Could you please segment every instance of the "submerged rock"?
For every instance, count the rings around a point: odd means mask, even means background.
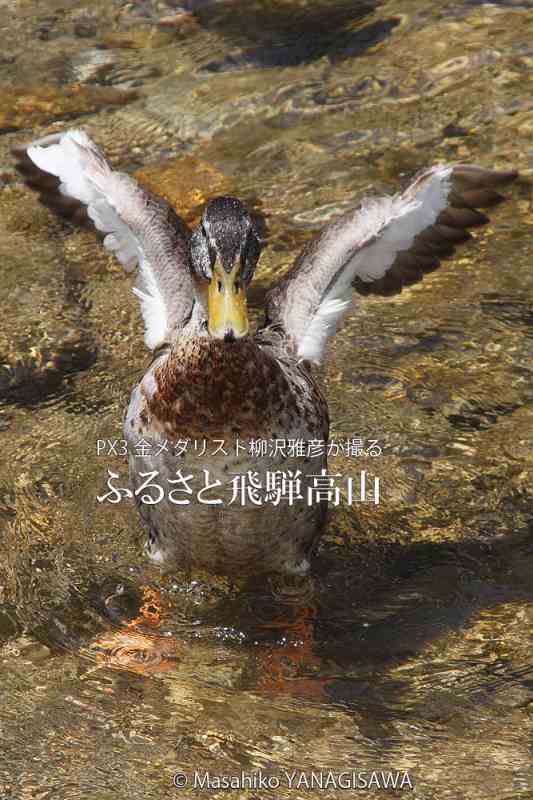
[[[215,196],[230,193],[233,189],[233,183],[230,178],[217,171],[213,166],[193,156],[185,156],[177,158],[169,159],[158,164],[151,165],[137,171],[134,175],[142,184],[155,193],[167,200],[187,222],[197,222],[200,216],[202,207],[207,200]]]
[[[76,84],[66,87],[58,88],[50,86],[42,87],[3,87],[0,91],[0,132],[31,128],[57,119],[74,117],[91,112],[95,112],[109,106],[122,106],[137,98],[137,93],[129,91],[120,91],[108,88],[92,88]]]

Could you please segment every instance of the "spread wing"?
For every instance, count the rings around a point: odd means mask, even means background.
[[[104,235],[104,246],[114,253],[127,272],[139,267],[136,286],[133,291],[138,296],[145,325],[145,343],[152,350],[171,340],[191,316],[195,295],[193,280],[190,272],[188,249],[189,230],[168,203],[147,191],[128,175],[112,170],[102,153],[82,130],[72,130],[66,133],[50,136],[18,149],[19,167],[28,184],[40,192],[42,200],[61,214],[82,221],[88,217]]]
[[[287,275],[267,294],[267,323],[280,325],[300,358],[320,363],[328,337],[333,335],[339,322],[352,306],[353,286],[361,293],[391,294],[422,278],[424,273],[436,268],[442,258],[452,254],[457,244],[470,238],[468,228],[487,223],[487,217],[476,209],[494,205],[503,199],[494,189],[515,179],[517,172],[498,172],[475,166],[459,165],[437,165],[420,174],[404,192],[391,197],[365,200],[358,209],[350,211],[325,226],[315,239],[309,242]]]

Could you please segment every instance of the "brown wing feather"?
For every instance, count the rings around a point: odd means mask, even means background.
[[[88,215],[86,206],[74,198],[62,194],[59,190],[60,179],[40,169],[30,158],[27,152],[27,144],[13,147],[11,152],[15,157],[15,167],[24,180],[25,185],[38,193],[40,202],[59,216],[78,225],[93,228],[93,224]]]
[[[490,219],[477,209],[493,207],[506,199],[493,188],[504,186],[517,179],[518,173],[514,171],[499,172],[469,165],[458,165],[453,168],[452,179],[453,189],[449,197],[449,207],[440,213],[435,224],[427,228],[416,237],[411,248],[398,254],[393,264],[383,278],[372,282],[365,282],[356,276],[353,287],[362,295],[372,294],[386,296],[400,293],[403,287],[411,285],[422,279],[425,274],[438,268],[442,259],[452,256],[457,245],[472,238],[468,229],[486,224]]]

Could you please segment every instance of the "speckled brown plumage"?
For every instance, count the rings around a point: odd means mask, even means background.
[[[267,471],[300,472],[303,481],[327,467],[325,455],[299,457],[269,456],[258,459],[249,455],[250,442],[254,439],[315,439],[327,441],[329,426],[327,404],[307,365],[297,362],[276,337],[260,334],[229,343],[207,337],[197,337],[184,341],[155,363],[134,392],[124,427],[131,454],[140,439],[151,442],[189,440],[224,441],[230,453],[211,455],[204,460],[191,450],[178,457],[164,450],[158,457],[130,455],[130,474],[133,488],[141,486],[141,473],[158,472],[158,482],[162,485],[180,469],[183,474],[192,474],[195,493],[202,485],[204,467],[209,469],[210,480],[222,482],[218,492],[225,500],[224,506],[206,506],[191,497],[191,503],[178,509],[165,499],[155,506],[138,501],[140,513],[149,533],[148,551],[153,560],[164,563],[166,567],[199,568],[242,575],[260,572],[304,572],[308,567],[311,552],[325,522],[326,504],[322,502],[311,506],[300,500],[293,505],[230,506],[231,483],[236,475],[254,471],[263,483]],[[242,449],[235,454],[236,439]]]
[[[312,396],[302,390],[294,380],[288,380],[272,352],[250,337],[230,343],[203,338],[187,340],[178,348],[172,351],[164,364],[153,371],[158,390],[147,401],[147,407],[160,431],[170,437],[218,437],[229,434],[242,437],[265,437],[274,429],[281,434],[290,427],[290,417],[298,418],[311,429],[315,429],[318,412],[324,413],[325,405],[316,386],[308,379],[306,388],[312,389]],[[304,375],[304,367],[298,369]]]

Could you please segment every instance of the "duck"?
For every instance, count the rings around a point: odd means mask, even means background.
[[[204,206],[200,222],[191,230],[168,202],[142,186],[131,176],[113,169],[98,146],[79,128],[36,140],[17,149],[20,170],[47,206],[78,220],[85,214],[127,272],[137,271],[134,289],[145,326],[144,341],[153,356],[148,369],[133,388],[124,420],[124,437],[128,444],[129,480],[145,533],[147,557],[164,571],[198,569],[217,574],[247,576],[263,574],[306,575],[326,524],[330,485],[327,469],[328,405],[315,368],[327,359],[327,345],[346,316],[357,309],[357,295],[391,295],[420,280],[471,237],[470,229],[489,221],[482,211],[505,199],[497,190],[517,178],[515,170],[499,171],[475,165],[439,163],[421,170],[402,191],[390,196],[367,198],[325,225],[304,247],[287,273],[273,282],[264,299],[264,321],[252,331],[246,299],[265,243],[257,219],[236,196],[214,197]],[[269,446],[278,441],[301,443],[290,448]]]

